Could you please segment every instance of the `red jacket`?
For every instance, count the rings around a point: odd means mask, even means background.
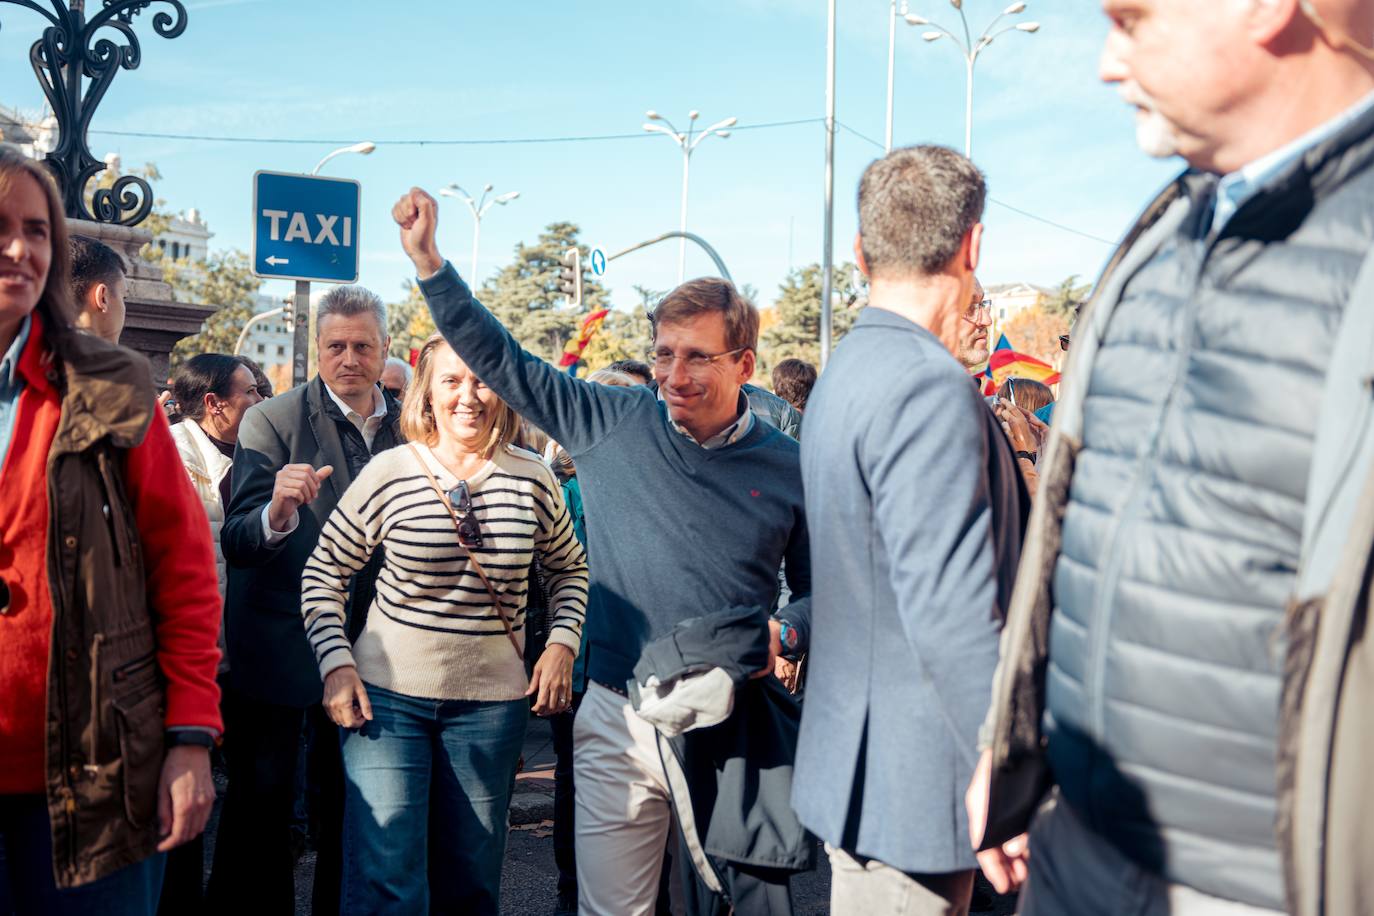
[[[11,586],[11,606],[0,618],[0,794],[43,792],[45,786],[46,708],[52,609],[49,594],[47,460],[61,411],[61,397],[49,374],[41,322],[35,313],[32,331],[17,368],[25,383],[8,452],[0,469],[0,576]],[[221,613],[213,550],[205,513],[184,472],[165,417],[159,410],[142,443],[125,451],[124,484],[134,515],[142,551],[149,608],[154,620],[158,662],[166,683],[165,726],[198,726],[222,730],[216,674],[219,652],[216,643]]]

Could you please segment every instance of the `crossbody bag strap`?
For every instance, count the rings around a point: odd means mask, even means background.
[[[455,533],[459,547],[465,553],[473,568],[484,585],[492,601],[495,612],[503,624],[506,634],[522,663],[524,659],[524,652],[514,634],[511,621],[507,619],[499,599],[484,570],[474,554],[463,544],[459,519],[452,503],[439,485],[435,476],[429,468],[422,455],[414,443],[407,443],[438,497],[447,510],[454,527]]]

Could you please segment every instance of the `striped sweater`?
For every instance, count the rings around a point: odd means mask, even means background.
[[[325,524],[303,574],[301,613],[323,677],[337,668],[355,664],[363,681],[410,696],[442,700],[509,700],[523,696],[528,684],[522,657],[517,654],[481,580],[458,541],[451,519],[409,447],[399,446],[375,456],[352,483]],[[552,472],[533,454],[509,446],[467,480],[483,546],[471,548],[496,591],[519,644],[525,644],[524,616],[532,553],[538,550],[549,578],[552,620],[548,641],[578,651],[587,598],[588,568]],[[345,635],[343,614],[349,580],[379,547],[385,556],[364,630],[351,647]],[[446,493],[459,482],[425,446],[416,446]]]

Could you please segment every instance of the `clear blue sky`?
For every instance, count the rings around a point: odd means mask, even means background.
[[[615,250],[677,226],[682,154],[662,135],[600,142],[456,146],[395,144],[399,140],[513,138],[637,133],[650,107],[681,124],[695,107],[705,123],[736,115],[741,127],[824,115],[826,0],[698,0],[688,3],[575,0],[499,3],[474,0],[373,3],[348,0],[188,0],[189,24],[183,37],[166,42],[151,31],[153,7],[136,20],[145,58],[139,70],[119,73],[94,120],[91,146],[97,156],[118,151],[129,166],[154,161],[165,176],[157,189],[172,210],[200,208],[214,233],[212,247],[250,247],[251,174],[258,169],[308,171],[336,140],[375,140],[377,153],[336,158],[325,172],[363,182],[362,282],[392,300],[409,271],[388,215],[391,202],[413,183],[435,191],[449,182],[522,192],[519,200],[490,212],[483,225],[480,271],[484,275],[508,260],[514,245],[556,219],[577,222],[587,243]],[[1041,22],[1038,35],[1004,35],[980,57],[976,79],[973,158],[986,172],[994,199],[1103,239],[1115,239],[1179,164],[1148,161],[1133,145],[1131,112],[1095,77],[1105,20],[1092,0],[1032,0],[1023,18]],[[788,269],[821,259],[824,131],[818,123],[710,138],[693,155],[690,227],[719,248],[737,281],[754,285],[767,306]],[[964,67],[952,43],[922,43],[919,28],[898,24],[895,142],[962,145]],[[1111,247],[990,204],[981,275],[986,284],[1024,280],[1050,286],[1070,274],[1095,275]],[[837,118],[880,144],[884,125],[888,0],[840,0]],[[4,4],[0,16],[0,103],[37,111],[43,99],[26,60],[40,23],[38,15]],[[881,149],[843,129],[837,137],[835,260],[847,260],[856,225],[854,198],[858,177]],[[667,289],[677,278],[674,242],[614,262],[606,278],[618,306],[634,303],[633,284]],[[441,214],[440,247],[466,271],[473,221],[460,201],[446,199]],[[312,145],[175,141],[107,135],[101,130],[318,140]],[[955,29],[959,19],[946,0],[919,0],[911,9]],[[964,0],[975,35],[1008,0]],[[688,275],[711,272],[706,257],[690,252]]]

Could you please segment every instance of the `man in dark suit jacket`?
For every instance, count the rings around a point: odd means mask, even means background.
[[[322,297],[317,310],[318,377],[249,411],[242,422],[232,469],[232,494],[220,538],[228,569],[225,634],[230,666],[224,700],[230,785],[222,812],[209,896],[217,911],[263,915],[294,912],[293,860],[289,837],[302,729],[309,731],[308,776],[318,853],[312,911],[317,914],[339,913],[343,787],[338,731],[320,709],[322,685],[305,633],[300,607],[301,573],[323,525],[346,488],[372,455],[401,443],[398,403],[377,386],[389,346],[384,305],[376,295],[358,287],[339,287]],[[366,571],[355,578],[349,636],[355,636],[371,599],[372,581]]]
[[[963,914],[968,910],[975,866],[962,799],[977,758],[977,730],[989,701],[1003,610],[1009,601],[1028,499],[1005,434],[955,355],[966,326],[979,321],[981,304],[972,295],[981,237],[985,182],[971,162],[946,148],[900,149],[869,167],[860,183],[858,262],[870,279],[870,302],[822,375],[808,405],[802,460],[813,569],[810,666],[792,801],[803,823],[827,843],[832,865],[832,914]]]

